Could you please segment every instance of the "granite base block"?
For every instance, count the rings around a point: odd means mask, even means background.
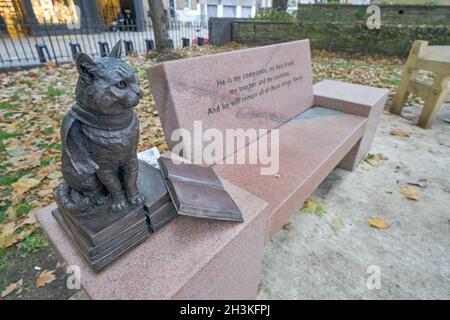
[[[100,273],[93,272],[89,265],[73,242],[61,228],[50,212],[56,207],[54,204],[37,212],[37,219],[53,244],[64,260],[70,265],[78,265],[81,270],[81,285],[92,299],[251,299],[256,297],[260,274],[262,254],[267,218],[264,209],[268,204],[255,196],[223,180],[225,188],[242,211],[245,221],[241,223],[218,221],[181,216],[167,224],[155,233],[151,234],[145,241]]]

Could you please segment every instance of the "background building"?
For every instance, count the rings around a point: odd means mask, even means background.
[[[119,25],[133,25],[127,30],[134,31],[142,31],[145,27],[145,22],[150,23],[148,0],[0,0],[0,34],[9,34],[10,36],[38,34],[45,32],[56,34],[64,33],[68,29],[67,24],[81,26],[81,32],[98,32],[108,30],[114,30]],[[199,21],[206,22],[208,17],[245,18],[254,17],[259,7],[271,6],[272,0],[163,0],[164,5],[171,19],[186,22],[195,22]]]
[[[97,29],[114,28],[114,24],[134,24],[136,30],[142,29],[145,16],[143,6],[143,0],[0,0],[0,18],[1,32],[14,36],[18,34],[35,34],[44,30],[54,33],[61,33],[68,29],[68,25],[80,25],[82,30],[87,31],[94,31]]]
[[[163,0],[164,5],[167,9],[171,18],[181,21],[194,21],[205,20],[210,17],[229,17],[244,18],[253,17],[256,13],[258,0]]]

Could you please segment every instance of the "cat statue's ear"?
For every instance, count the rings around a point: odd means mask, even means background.
[[[121,58],[122,48],[122,42],[120,39],[114,46],[110,52],[108,56],[109,57],[116,58],[120,59]]]
[[[80,77],[86,84],[88,84],[92,83],[97,66],[90,56],[84,53],[78,53],[75,58],[76,67],[77,67]]]

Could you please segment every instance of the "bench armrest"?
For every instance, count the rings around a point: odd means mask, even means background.
[[[314,103],[315,105],[337,110],[348,113],[366,117],[369,117],[372,109],[376,109],[383,108],[387,98],[389,91],[388,89],[377,88],[331,80],[324,80],[313,85],[314,99]]]
[[[343,112],[360,116],[367,118],[367,120],[364,131],[359,143],[346,155],[339,165],[339,167],[353,171],[369,150],[373,140],[379,119],[382,113],[390,90],[336,81],[330,80],[325,80],[318,83],[313,86],[314,100],[315,105],[337,110]]]

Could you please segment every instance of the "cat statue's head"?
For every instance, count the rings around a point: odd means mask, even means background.
[[[107,57],[100,58],[95,61],[85,53],[78,53],[74,60],[79,73],[79,77],[76,89],[76,98],[78,103],[93,112],[105,115],[117,115],[129,110],[137,105],[143,93],[139,86],[138,80],[132,69],[120,58],[122,49],[121,40],[113,48]]]

